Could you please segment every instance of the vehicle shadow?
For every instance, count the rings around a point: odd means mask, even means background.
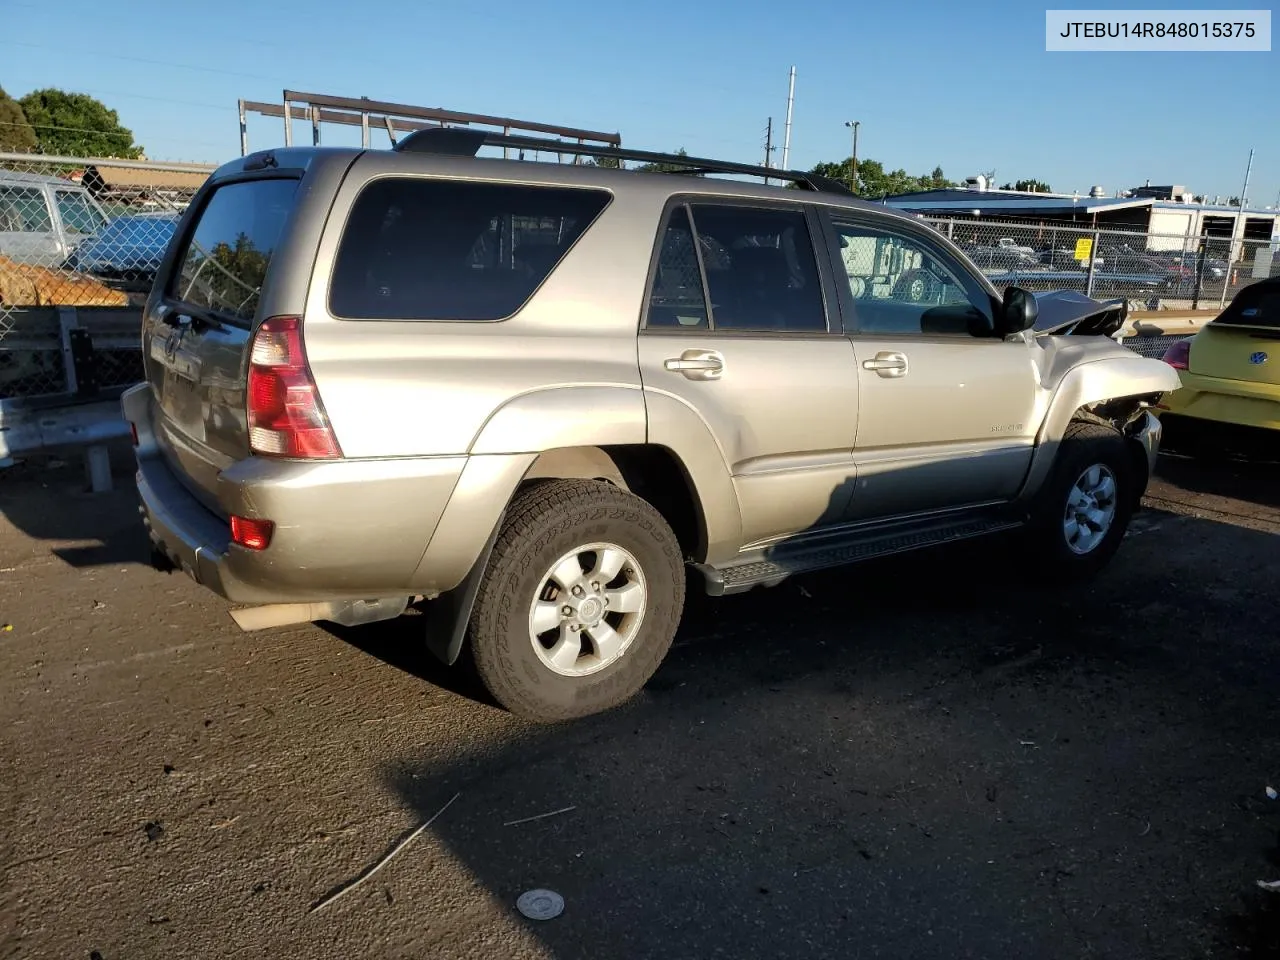
[[[393,620],[352,627],[326,622],[316,624],[333,636],[392,667],[456,695],[486,706],[499,707],[476,675],[464,646],[464,653],[454,665],[447,665],[429,650],[426,641],[427,617],[419,610],[411,607],[405,614]]]
[[[1236,784],[1259,784],[1258,759],[1280,755],[1274,684],[1280,677],[1280,657],[1265,638],[1280,633],[1280,612],[1267,602],[1273,535],[1184,517],[1177,534],[1162,527],[1132,540],[1097,583],[1075,588],[1037,584],[1035,570],[1005,566],[998,552],[974,543],[865,563],[698,607],[679,644],[637,700],[614,712],[551,728],[526,728],[476,761],[435,763],[411,754],[384,769],[384,780],[425,821],[457,791],[462,798],[430,828],[454,858],[556,957],[815,956],[1035,957],[1231,955],[1246,941],[1262,945],[1273,929],[1265,903],[1249,899],[1240,878],[1269,875],[1256,826],[1268,800],[1242,797]],[[520,919],[513,905],[522,891],[545,886],[565,897],[565,914],[543,925]],[[1225,563],[1209,573],[1171,544],[1187,535],[1206,541]],[[1236,928],[1219,924],[1223,915],[1242,916]]]
[[[137,495],[133,483],[131,447],[111,445],[112,491],[92,494],[83,463],[74,451],[60,456],[35,458],[0,473],[0,513],[17,531],[41,545],[53,543],[47,551],[74,568],[133,563],[149,565],[150,544],[136,509]]]
[[[1171,452],[1161,455],[1156,472],[1158,478],[1186,491],[1218,497],[1230,498],[1272,509],[1280,509],[1280,463],[1260,457],[1252,460],[1225,457],[1187,456]]]

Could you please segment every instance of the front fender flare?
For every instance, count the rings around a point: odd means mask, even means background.
[[[1074,366],[1063,378],[1053,395],[1037,436],[1035,451],[1022,494],[1024,500],[1033,497],[1047,479],[1061,442],[1071,421],[1082,407],[1103,401],[1167,393],[1178,388],[1180,381],[1176,371],[1161,361],[1143,357],[1135,353],[1132,357],[1109,357]]]

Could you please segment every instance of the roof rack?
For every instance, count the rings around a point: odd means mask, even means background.
[[[805,189],[820,192],[852,195],[852,191],[840,181],[802,171],[788,170],[682,155],[639,150],[617,146],[595,145],[454,127],[439,127],[416,131],[399,140],[392,149],[396,151],[453,156],[475,156],[482,147],[496,147],[666,165],[680,168],[669,172],[683,174],[724,173],[790,181]]]

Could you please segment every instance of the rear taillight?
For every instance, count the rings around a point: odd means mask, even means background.
[[[1189,370],[1189,361],[1191,338],[1186,338],[1174,342],[1166,351],[1162,357],[1163,361],[1176,369],[1183,370]]]
[[[247,407],[250,449],[255,453],[266,456],[309,459],[334,459],[342,455],[307,365],[301,334],[301,319],[297,317],[272,317],[262,323],[253,339],[248,376]]]
[[[257,551],[264,550],[269,546],[274,526],[273,521],[249,518],[233,515],[229,518],[233,542],[248,549]]]
[[[130,429],[132,445],[136,448],[140,445],[140,443],[136,424],[130,422]]]

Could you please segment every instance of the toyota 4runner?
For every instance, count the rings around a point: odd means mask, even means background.
[[[572,152],[575,145],[456,129],[416,132],[390,150],[284,148],[235,159],[214,172],[183,216],[145,308],[142,336],[147,378],[121,400],[135,436],[141,509],[160,563],[175,565],[230,602],[243,629],[314,620],[356,625],[423,609],[424,643],[450,664],[465,651],[495,699],[517,714],[544,721],[591,714],[630,699],[660,665],[678,628],[688,580],[714,596],[777,583],[793,574],[980,535],[1019,530],[1043,567],[1063,578],[1093,574],[1115,553],[1149,478],[1161,432],[1148,407],[1179,384],[1175,370],[1111,340],[1124,309],[1075,296],[998,292],[950,241],[925,225],[807,174],[594,146],[590,154],[685,164],[685,175],[478,157],[486,145]],[[717,176],[723,173],[790,181],[792,189]]]

